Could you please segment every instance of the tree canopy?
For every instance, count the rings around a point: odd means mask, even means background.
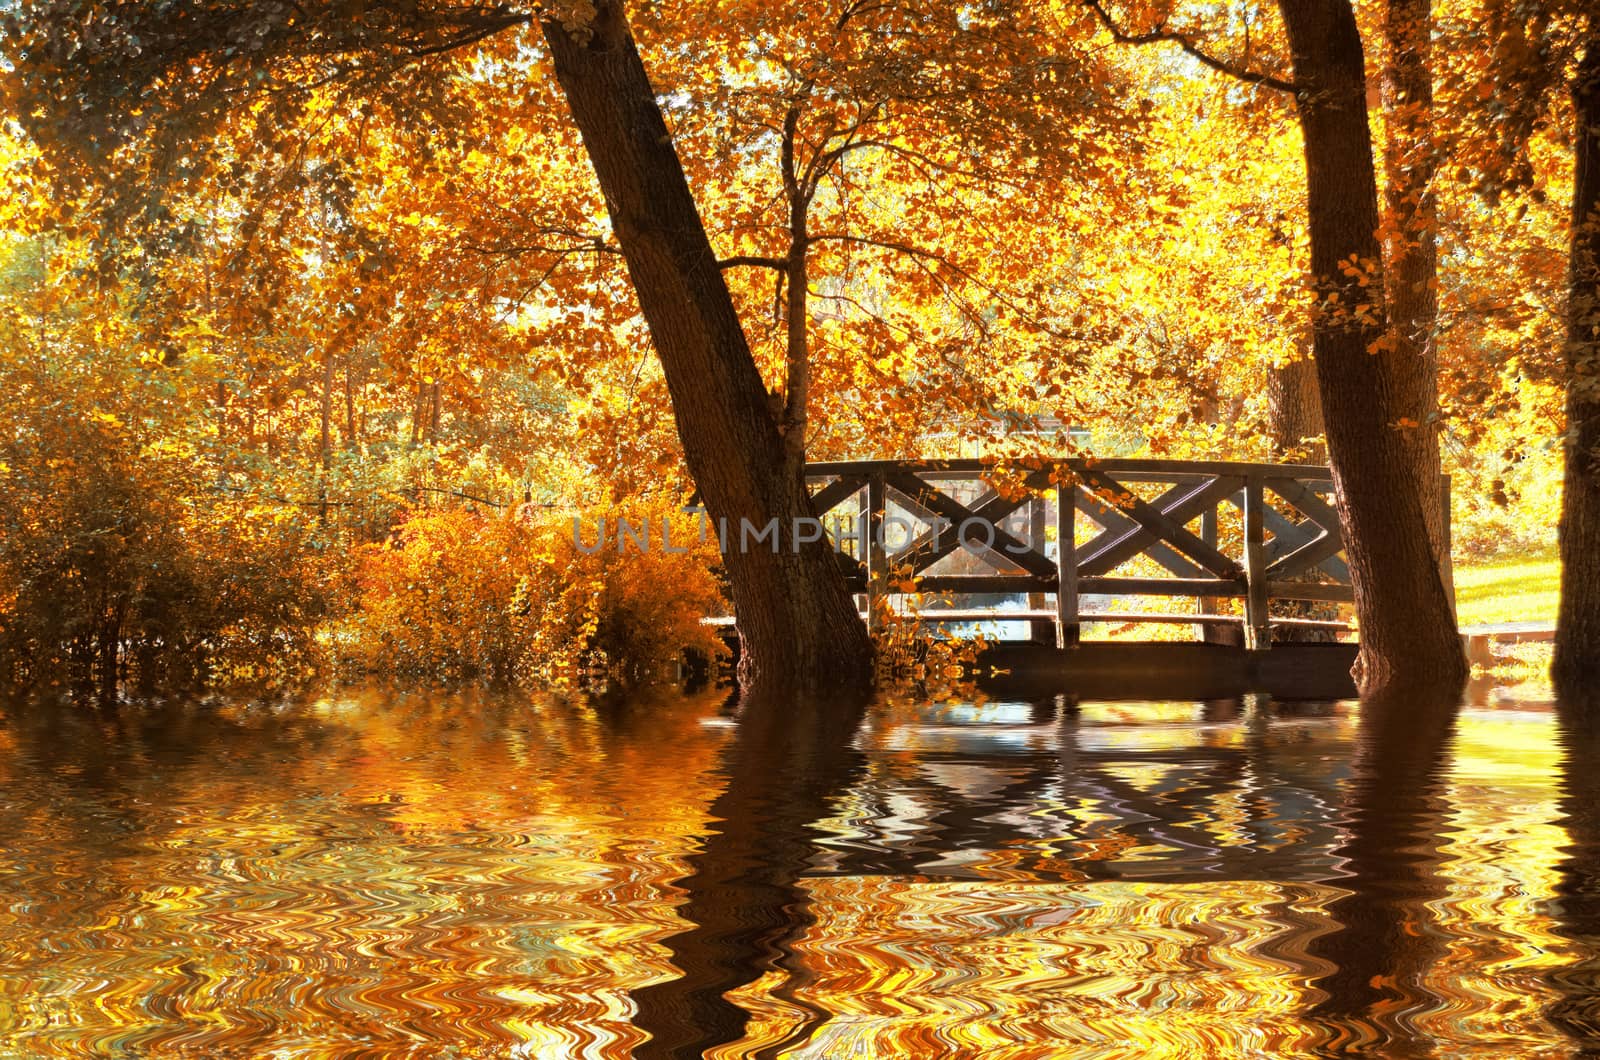
[[[595,90],[585,124],[578,67],[625,43],[649,77],[628,115],[658,114],[720,283],[695,288],[730,305],[723,367],[748,357],[752,372],[710,416],[749,418],[749,465],[707,497],[734,515],[779,509],[780,480],[808,457],[1101,452],[1249,457],[1310,452],[1321,437],[1284,427],[1280,384],[1316,347],[1314,308],[1336,279],[1356,316],[1398,243],[1370,225],[1371,257],[1308,282],[1315,249],[1296,93],[1304,106],[1305,63],[1275,9],[1148,3],[1077,5],[997,0],[942,7],[891,2],[638,4],[623,17],[619,4],[84,2],[39,0],[5,15],[8,223],[77,315],[99,321],[100,356],[138,374],[183,376],[185,401],[213,440],[216,479],[307,504],[328,526],[342,498],[403,488],[563,506],[640,497],[678,504],[731,445],[697,452],[684,403],[708,378],[663,337],[674,295],[651,296],[637,240],[617,222],[659,201],[619,202],[625,170],[603,171],[600,112],[622,89]],[[1396,47],[1379,22],[1360,21],[1354,72],[1373,104],[1370,146],[1393,165],[1375,177],[1379,206],[1423,162],[1435,173],[1424,231],[1437,245],[1437,307],[1427,346],[1437,366],[1437,410],[1351,406],[1340,422],[1360,438],[1391,428],[1437,439],[1456,481],[1457,535],[1543,532],[1506,514],[1517,500],[1541,510],[1558,450],[1568,164],[1564,80],[1581,52],[1580,9],[1482,0],[1437,6],[1426,158],[1396,152],[1417,112],[1378,104],[1377,74]],[[1361,342],[1385,350],[1390,322],[1378,316]]]

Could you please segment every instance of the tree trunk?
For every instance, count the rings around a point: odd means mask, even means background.
[[[790,210],[790,244],[786,259],[786,366],[784,407],[779,429],[783,438],[786,458],[793,467],[803,467],[805,456],[805,438],[808,422],[810,375],[808,336],[809,235],[808,230],[809,190],[803,188],[797,172],[795,147],[799,115],[798,105],[791,105],[785,117],[780,153],[783,182]]]
[[[1320,439],[1325,431],[1314,362],[1302,348],[1296,360],[1268,370],[1269,433],[1273,460],[1321,464],[1326,462],[1326,448]]]
[[[344,378],[345,418],[345,429],[343,445],[347,451],[354,451],[358,445],[357,425],[355,407],[353,376],[355,370],[353,365],[347,365]]]
[[[741,642],[740,681],[745,691],[804,693],[867,684],[871,674],[871,645],[827,542],[796,543],[795,526],[813,515],[799,467],[786,459],[776,418],[651,86],[617,0],[600,0],[594,18],[576,34],[549,22],[543,24],[558,78],[602,188],[611,220],[664,372],[688,466],[712,521],[729,529],[724,558]],[[778,546],[741,547],[741,527],[761,528],[777,519]]]
[[[1311,358],[1308,339],[1302,341],[1296,359],[1280,367],[1269,368],[1268,375],[1269,430],[1273,459],[1281,462],[1326,463],[1326,448],[1321,439],[1324,429],[1315,365]],[[1278,600],[1271,604],[1272,618],[1339,619],[1339,605],[1314,601]],[[1332,630],[1286,626],[1274,630],[1272,636],[1274,643],[1323,643],[1337,641],[1338,635]],[[1290,580],[1319,581],[1317,572],[1293,576]]]
[[[1199,642],[1244,648],[1244,625],[1199,623],[1196,631]],[[1202,422],[1232,430],[1237,427],[1237,416],[1231,414],[1225,415],[1220,403],[1215,396],[1208,395],[1202,398],[1196,410],[1197,418]],[[1229,614],[1235,598],[1201,596],[1197,602],[1198,613],[1202,615]],[[1208,544],[1216,545],[1219,531],[1218,520],[1214,512],[1203,514],[1199,536]]]
[[[1319,298],[1313,321],[1313,350],[1342,527],[1353,576],[1361,646],[1354,676],[1364,696],[1407,688],[1460,687],[1468,672],[1418,486],[1415,443],[1400,424],[1407,407],[1406,373],[1392,348],[1386,348],[1376,179],[1366,107],[1362,44],[1349,0],[1279,0],[1291,46],[1306,159],[1312,267]]]
[[[325,355],[321,392],[319,427],[319,465],[325,474],[331,463],[331,427],[332,393],[334,378],[334,358],[331,352]]]
[[[318,490],[319,499],[318,520],[320,525],[326,525],[328,518],[327,479],[331,458],[331,428],[332,390],[334,379],[334,354],[330,351],[325,356],[321,393],[320,417]]]
[[[119,683],[121,634],[127,607],[126,597],[120,593],[97,615],[94,652],[95,684],[101,706],[108,706],[114,703]]]
[[[1386,56],[1382,87],[1387,130],[1385,158],[1386,240],[1385,279],[1395,355],[1403,383],[1403,417],[1416,425],[1410,438],[1414,445],[1419,490],[1431,540],[1440,561],[1441,576],[1453,603],[1453,578],[1448,552],[1446,502],[1438,445],[1437,268],[1437,212],[1433,187],[1438,164],[1433,132],[1433,93],[1431,59],[1431,0],[1388,0],[1385,15]]]
[[[1556,688],[1565,697],[1600,702],[1594,691],[1600,687],[1600,23],[1593,19],[1573,85],[1575,174],[1569,276],[1567,363],[1567,449],[1560,537],[1562,581],[1553,663]]]

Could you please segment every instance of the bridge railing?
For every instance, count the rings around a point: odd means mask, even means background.
[[[817,516],[830,528],[839,556],[853,591],[867,594],[871,615],[877,600],[913,578],[917,593],[1023,593],[1055,596],[1055,640],[1062,645],[1076,643],[1082,623],[1094,617],[1080,610],[1083,596],[1163,596],[1242,599],[1246,645],[1263,648],[1270,644],[1271,600],[1351,601],[1353,592],[1333,500],[1331,472],[1324,466],[1169,460],[1064,460],[1006,473],[1003,489],[994,484],[994,466],[979,460],[814,462],[805,469]],[[1230,550],[1222,545],[1219,526],[1228,507],[1242,516],[1242,541]],[[974,557],[980,572],[952,572],[947,558],[963,552]],[[1118,571],[1142,556],[1141,573]],[[1080,542],[1079,524],[1096,531]],[[1198,616],[1172,616],[1178,621],[1204,620]]]

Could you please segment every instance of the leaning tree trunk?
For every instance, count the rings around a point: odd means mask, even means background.
[[[1385,157],[1386,253],[1385,265],[1386,293],[1398,369],[1405,384],[1405,419],[1412,423],[1419,492],[1447,594],[1453,599],[1453,576],[1449,553],[1447,504],[1439,453],[1437,323],[1437,212],[1433,187],[1438,164],[1433,132],[1433,94],[1431,56],[1431,0],[1388,0],[1385,15],[1386,59],[1383,72],[1383,96],[1387,130]]]
[[[1407,392],[1405,372],[1387,342],[1380,264],[1378,197],[1366,103],[1362,43],[1349,0],[1279,0],[1291,47],[1306,160],[1312,270],[1319,296],[1313,322],[1313,349],[1340,516],[1354,582],[1361,643],[1355,678],[1364,696],[1411,687],[1460,686],[1467,669],[1417,484],[1416,445],[1404,425]]]
[[[1567,451],[1560,535],[1562,582],[1553,663],[1556,687],[1563,696],[1598,703],[1594,690],[1600,687],[1600,21],[1593,19],[1573,86],[1575,175],[1570,255],[1567,358]]]
[[[710,517],[730,530],[724,556],[741,642],[740,679],[745,691],[809,691],[864,684],[870,679],[871,645],[831,550],[822,540],[795,546],[794,526],[813,515],[798,463],[784,460],[784,444],[740,322],[619,1],[601,0],[592,19],[576,33],[550,22],[543,24],[558,78],[605,197],[608,211],[665,375],[687,463]],[[778,520],[778,548],[763,543],[740,547],[744,523],[758,530]]]

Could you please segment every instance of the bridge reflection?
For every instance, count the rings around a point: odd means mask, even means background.
[[[999,863],[1037,879],[1126,879],[1313,878],[1327,870],[1327,848],[1336,836],[1338,791],[1349,767],[1339,762],[1351,715],[1337,704],[1275,704],[1261,697],[1176,704],[1079,704],[1064,696],[1030,702],[910,708],[905,717],[879,716],[856,740],[874,763],[829,826],[827,872],[982,877]]]
[[[847,953],[860,946],[863,976],[878,965],[878,946],[894,946],[895,965],[911,968],[920,931],[932,946],[947,929],[936,909],[994,910],[982,928],[1072,960],[1077,971],[1051,990],[1091,975],[1115,992],[1144,991],[1128,961],[1150,962],[1151,954],[1116,954],[1131,934],[1169,933],[1195,979],[1166,980],[1165,990],[1223,990],[1207,1006],[1240,1008],[1256,989],[1295,1046],[1277,1055],[1429,1055],[1479,1000],[1473,962],[1505,949],[1510,936],[1474,923],[1482,910],[1514,902],[1491,891],[1463,896],[1449,771],[1458,710],[1448,702],[1362,712],[1353,704],[1276,702],[1264,697],[1148,704],[1083,703],[1058,697],[978,704],[880,703],[867,712],[821,712],[799,719],[760,718],[727,749],[726,788],[712,808],[719,820],[680,886],[687,928],[667,942],[680,978],[637,991],[638,1026],[653,1036],[640,1056],[823,1056],[892,1034],[905,1048],[919,1035],[957,1034],[921,1023],[886,994],[870,1005],[849,992],[888,989],[874,979],[849,979]],[[1593,1031],[1596,992],[1592,956],[1566,974],[1548,1019],[1582,1042]],[[1569,874],[1566,936],[1593,950],[1592,852],[1584,845]],[[1544,984],[1500,1004],[1506,1019],[1537,1020]],[[924,1006],[929,984],[958,972],[937,962],[914,971]],[[1527,893],[1541,884],[1510,864],[1505,894]],[[1083,1029],[1070,1008],[1053,1010],[1063,1025]],[[849,739],[814,728],[845,722]]]

